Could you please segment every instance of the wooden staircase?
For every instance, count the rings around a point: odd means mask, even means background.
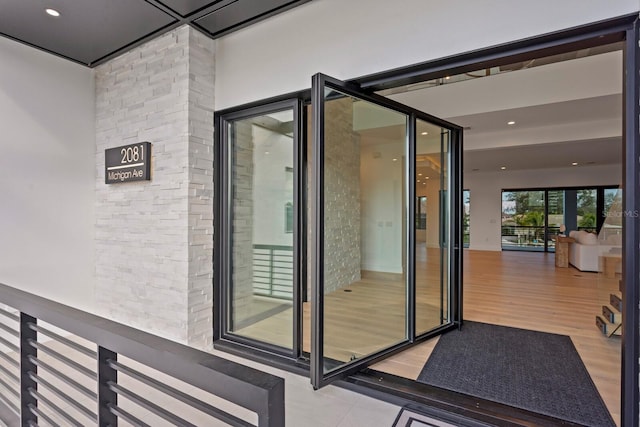
[[[609,299],[609,304],[602,306],[601,314],[595,316],[595,321],[596,325],[601,332],[608,337],[617,336],[622,335],[622,317],[623,307],[621,295],[622,285],[622,281],[620,281],[619,286],[620,292],[610,294]]]

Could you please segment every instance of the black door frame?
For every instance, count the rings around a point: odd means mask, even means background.
[[[638,161],[640,154],[640,75],[640,59],[638,14],[635,13],[499,45],[361,77],[351,80],[361,88],[372,92],[485,68],[507,64],[574,50],[617,42],[624,42],[624,109],[623,190],[624,226],[623,245],[625,252],[622,269],[626,280],[622,289],[625,315],[623,319],[624,334],[622,340],[621,407],[622,425],[639,425],[640,323],[640,262],[636,252],[640,245],[640,165]],[[220,276],[221,246],[216,238],[214,254],[214,320],[214,340],[220,340],[219,326],[220,306],[219,290],[223,281]],[[310,99],[310,91],[306,90],[234,108],[236,110],[262,105],[266,102],[295,97],[306,100]],[[271,355],[265,357],[246,348],[232,351],[247,357],[267,362],[277,363]],[[214,164],[216,180],[216,192],[220,194],[221,173],[216,160]],[[221,142],[219,128],[216,120],[215,154],[218,159]],[[216,236],[220,236],[220,222],[215,219],[214,226]],[[299,372],[308,372],[308,368],[300,371],[283,364],[277,364],[281,367]],[[216,218],[220,218],[219,201],[216,197]],[[458,306],[462,307],[461,294]],[[458,180],[462,185],[462,176]]]
[[[622,263],[624,282],[621,288],[624,306],[622,348],[621,389],[621,425],[640,425],[640,363],[640,260],[637,254],[640,247],[640,35],[640,16],[636,13],[504,44],[389,71],[369,75],[352,80],[364,88],[376,91],[472,71],[585,48],[624,41],[623,88],[624,107],[623,118],[623,194],[624,228],[623,241],[624,255]]]
[[[286,97],[257,105],[215,113],[216,145],[214,160],[214,167],[217,172],[215,189],[216,195],[215,215],[219,220],[215,222],[216,249],[214,253],[214,265],[217,282],[227,286],[214,286],[214,327],[213,331],[214,341],[224,340],[250,348],[257,348],[281,357],[296,360],[301,357],[302,349],[302,286],[306,272],[306,264],[301,261],[304,257],[306,245],[305,215],[302,201],[306,199],[304,192],[305,169],[303,160],[306,156],[306,146],[301,143],[303,126],[302,102],[300,97]],[[231,179],[232,167],[232,149],[230,142],[229,124],[235,121],[286,110],[293,110],[293,161],[294,177],[293,190],[294,204],[293,227],[293,287],[292,291],[293,325],[292,348],[289,349],[230,332],[232,323],[233,309],[231,298],[233,293],[232,266],[232,226],[233,222],[232,201],[233,192]]]
[[[313,300],[311,322],[312,337],[310,373],[312,384],[318,388],[357,372],[374,363],[413,345],[460,326],[462,320],[461,293],[462,280],[461,271],[462,226],[461,207],[462,199],[461,176],[462,138],[463,128],[455,124],[374,93],[363,93],[356,83],[346,82],[318,73],[312,77],[313,142],[314,212],[313,225],[315,241],[310,256],[312,260],[312,290]],[[405,174],[407,185],[407,225],[406,229],[407,245],[407,272],[406,327],[407,335],[403,341],[345,365],[327,374],[323,372],[324,348],[324,271],[320,266],[324,265],[324,125],[325,118],[324,96],[325,86],[346,94],[405,114],[408,118],[407,163]],[[416,119],[437,125],[450,132],[451,188],[448,188],[449,214],[450,241],[447,246],[449,263],[447,263],[449,282],[447,299],[449,306],[447,322],[423,333],[417,334],[415,326],[415,206]]]

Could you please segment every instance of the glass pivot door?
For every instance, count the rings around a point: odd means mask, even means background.
[[[381,96],[363,93],[359,88],[318,73],[312,79],[312,185],[309,192],[312,230],[309,241],[312,290],[311,319],[311,382],[317,389],[336,379],[341,378],[418,341],[451,329],[461,321],[460,258],[462,222],[461,200],[462,186],[460,162],[462,131],[460,127]],[[424,217],[416,219],[416,204],[419,197],[426,197]]]

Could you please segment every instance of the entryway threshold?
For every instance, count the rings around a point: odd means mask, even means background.
[[[504,427],[511,427],[518,426],[525,427],[549,426],[576,427],[580,425],[572,422],[482,399],[432,386],[390,374],[370,369],[366,369],[334,384],[402,407],[409,407],[420,413],[463,427],[489,426]]]

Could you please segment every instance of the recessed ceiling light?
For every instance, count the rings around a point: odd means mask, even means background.
[[[431,178],[430,177],[426,177],[427,180]]]
[[[271,153],[269,151],[265,151],[265,155],[269,155]]]
[[[420,176],[422,176],[422,173],[417,174]]]
[[[448,80],[450,79],[450,76],[446,76],[445,79]]]
[[[396,160],[397,162],[397,158],[396,158],[391,159],[395,162]]]
[[[577,166],[578,164],[578,162],[572,162],[572,166]]]
[[[421,135],[428,135],[428,132],[424,131],[426,132],[422,132]]]
[[[506,170],[506,166],[503,166],[499,169],[503,170]]]
[[[506,123],[509,125],[514,125],[515,123],[515,121],[510,121]]]
[[[59,17],[60,15],[60,14],[57,10],[50,8],[48,8],[45,10],[48,15],[55,17]]]

